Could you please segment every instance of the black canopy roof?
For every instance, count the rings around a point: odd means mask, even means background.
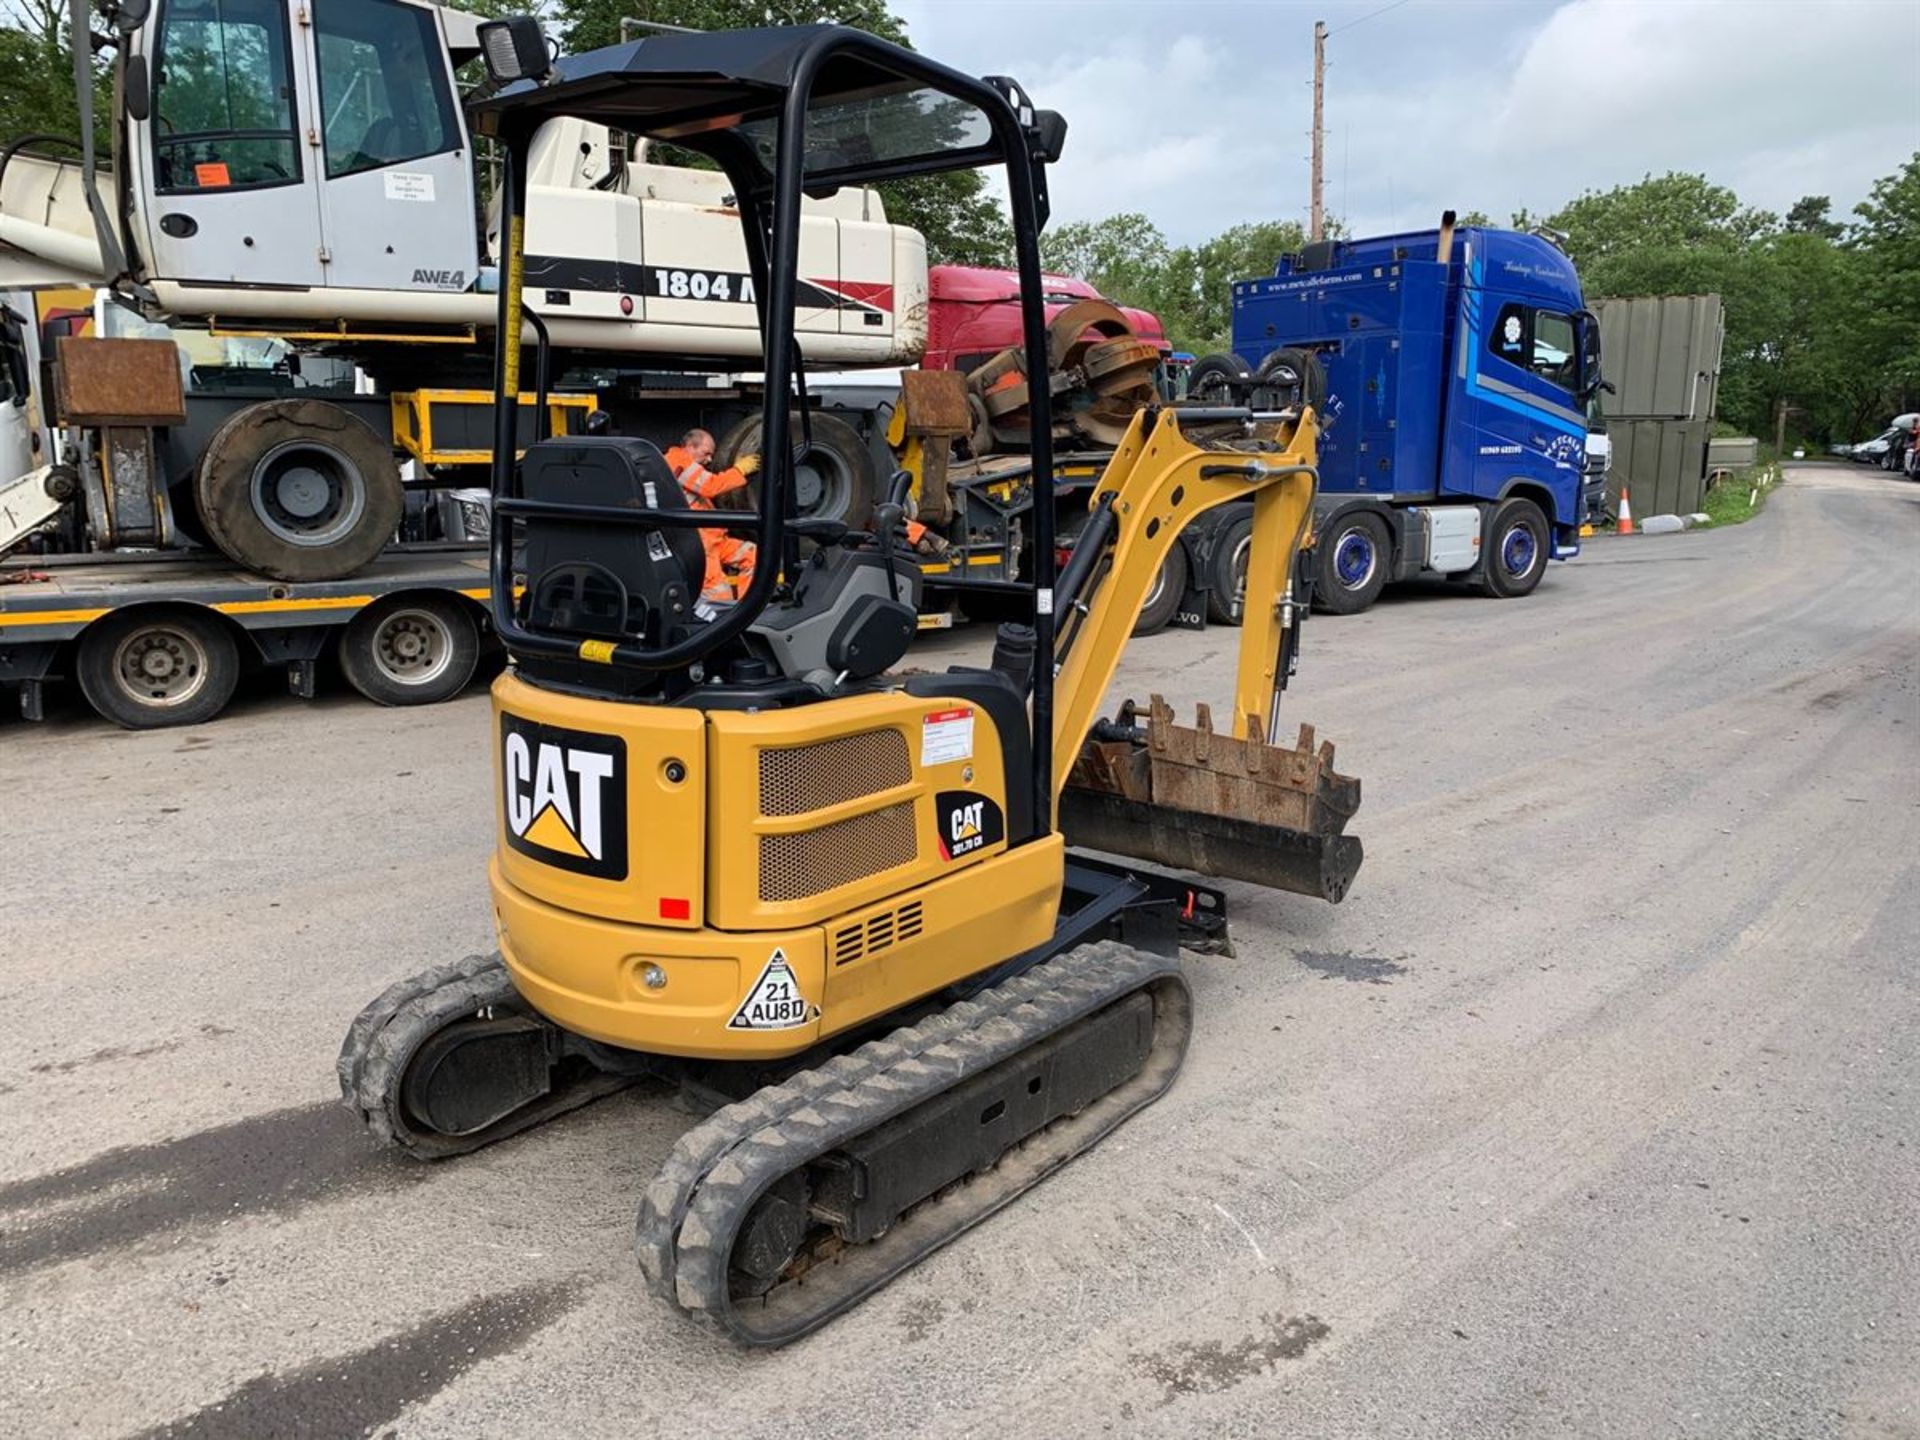
[[[993,93],[980,81],[851,27],[818,24],[707,32],[661,34],[558,59],[547,83],[518,82],[470,107],[484,132],[493,133],[501,117],[510,115],[534,124],[555,116],[573,116],[639,134],[668,140],[775,115],[808,54],[845,43],[856,48],[828,56],[812,84],[815,105],[929,86],[982,104]]]

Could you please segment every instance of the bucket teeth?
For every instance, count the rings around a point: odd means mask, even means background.
[[[1129,701],[1117,722],[1083,745],[1062,795],[1061,820],[1071,842],[1181,868],[1340,900],[1360,861],[1360,844],[1343,833],[1360,802],[1360,781],[1335,771],[1335,748],[1304,723],[1293,746],[1267,743],[1262,717],[1247,714],[1244,740],[1216,730],[1209,706],[1198,705],[1193,726],[1180,725],[1162,696],[1153,695],[1144,732],[1136,727],[1137,707]]]

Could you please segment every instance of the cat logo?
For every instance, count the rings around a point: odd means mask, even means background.
[[[553,867],[605,879],[624,879],[627,873],[625,743],[615,736],[569,730],[502,715],[501,778],[505,838],[512,849]]]
[[[1005,836],[1001,809],[992,799],[971,792],[945,791],[935,797],[939,847],[943,859],[952,860],[998,842]]]

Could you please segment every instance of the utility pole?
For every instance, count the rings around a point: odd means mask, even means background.
[[[1325,45],[1328,32],[1325,21],[1316,21],[1314,29],[1314,58],[1310,214],[1310,240],[1317,242],[1324,238],[1324,111]]]

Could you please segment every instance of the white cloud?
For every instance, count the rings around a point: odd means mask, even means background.
[[[1558,6],[1526,0],[1417,0],[1358,25],[1380,0],[1330,0],[1325,5],[1190,3],[1178,6],[995,0],[906,0],[900,6],[921,49],[975,73],[1011,73],[1071,123],[1066,156],[1052,177],[1055,216],[1067,220],[1140,209],[1176,241],[1201,239],[1241,220],[1305,217],[1313,19],[1329,20],[1327,202],[1360,232],[1429,225],[1443,208],[1550,211],[1577,194],[1673,169],[1696,170],[1737,190],[1745,202],[1781,211],[1802,193],[1829,193],[1842,215],[1920,146],[1920,7],[1911,0],[1862,0],[1816,5],[1789,0],[1568,0]]]

